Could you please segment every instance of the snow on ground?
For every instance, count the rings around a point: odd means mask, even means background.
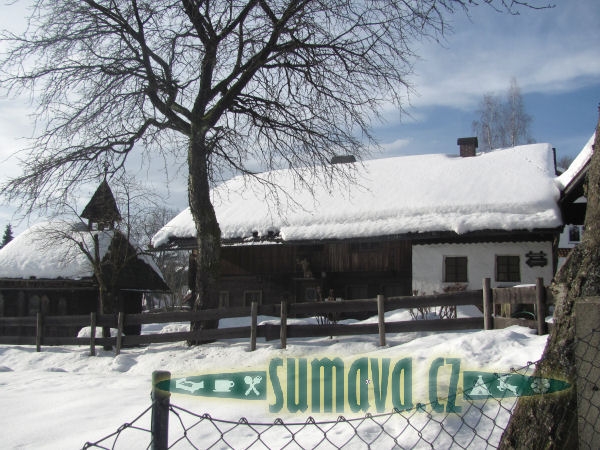
[[[57,449],[80,448],[87,442],[94,442],[115,431],[123,424],[130,422],[149,406],[152,371],[167,370],[175,377],[245,370],[266,370],[272,358],[290,358],[341,357],[346,363],[364,355],[370,358],[389,358],[394,361],[409,357],[413,362],[413,383],[417,385],[426,379],[431,361],[438,357],[461,359],[461,370],[482,370],[490,372],[505,372],[539,359],[546,342],[546,336],[537,336],[533,330],[516,326],[504,330],[437,333],[415,333],[387,334],[387,345],[379,348],[377,335],[348,337],[289,339],[287,350],[281,349],[279,341],[259,341],[256,352],[249,352],[249,342],[244,340],[225,340],[190,348],[185,343],[155,344],[138,348],[124,349],[120,355],[98,348],[97,356],[89,357],[89,348],[82,346],[42,347],[42,352],[36,354],[34,346],[0,345],[0,389],[3,411],[0,417],[0,427],[3,431],[1,447],[7,449]],[[273,422],[276,416],[268,412],[268,402],[261,403],[188,396],[173,393],[171,403],[200,414],[209,413],[212,417],[237,421],[242,416],[253,422]],[[149,434],[127,430],[135,434],[117,448],[146,448],[149,443]],[[185,330],[188,324],[170,324],[164,329],[155,325],[144,328],[145,333]],[[309,414],[300,416],[283,412],[276,417],[303,423]],[[387,320],[408,320],[409,314],[405,311],[388,312]],[[413,402],[427,401],[427,391],[422,392],[416,387]],[[247,325],[249,318],[225,322],[220,326]],[[344,411],[345,418],[361,417],[365,415]],[[328,416],[316,414],[318,420]],[[171,428],[177,425],[171,419]]]

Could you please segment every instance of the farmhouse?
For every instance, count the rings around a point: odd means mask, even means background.
[[[575,159],[570,165],[556,180],[561,192],[560,204],[565,226],[559,240],[558,249],[558,267],[560,268],[571,250],[580,243],[584,232],[584,224],[587,202],[584,191],[584,183],[590,163],[593,150],[593,145],[595,138],[595,134],[593,134]]]
[[[353,176],[353,180],[339,185],[328,177],[330,167],[301,172],[310,189],[298,182],[291,170],[276,170],[253,177],[238,176],[212,189],[212,196],[222,233],[220,306],[248,305],[253,301],[268,303],[370,298],[380,294],[388,296],[411,295],[480,288],[483,277],[491,277],[493,287],[532,283],[540,276],[549,281],[554,274],[557,239],[563,225],[559,202],[561,194],[557,186],[553,150],[549,144],[534,144],[482,153],[476,153],[477,138],[458,139],[460,155],[435,154],[397,157],[360,162],[341,161]],[[196,248],[194,223],[188,208],[164,226],[153,238],[154,248],[189,250]]]
[[[142,308],[142,295],[144,291],[167,291],[168,287],[163,280],[159,270],[148,255],[143,254],[114,226],[121,218],[108,185],[104,180],[81,215],[89,223],[77,222],[53,221],[36,224],[16,237],[0,250],[0,316],[9,317],[32,316],[39,312],[49,315],[77,315],[99,312],[99,286],[98,277],[102,276],[104,286],[108,288],[107,296],[110,300],[109,310],[139,313]],[[0,335],[32,335],[36,330],[21,327],[8,327],[0,327]],[[78,330],[64,327],[46,331],[50,336],[76,336]],[[139,334],[140,326],[131,326],[124,329],[125,334]]]

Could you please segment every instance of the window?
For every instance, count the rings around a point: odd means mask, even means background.
[[[305,290],[305,301],[310,302],[320,301],[321,299],[317,287],[307,287]]]
[[[503,282],[517,282],[521,281],[520,272],[520,260],[519,256],[510,256],[500,255],[496,257],[496,281]]]
[[[244,306],[251,306],[252,302],[256,302],[259,304],[263,303],[262,302],[262,291],[260,290],[254,290],[250,291],[245,291],[244,294]]]
[[[571,225],[569,228],[569,242],[579,242],[581,239],[579,226],[575,225]]]
[[[444,257],[444,282],[468,282],[467,269],[468,261],[467,257],[461,257]]]

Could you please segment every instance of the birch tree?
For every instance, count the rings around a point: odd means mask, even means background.
[[[473,130],[477,137],[483,151],[499,148],[513,147],[534,142],[530,134],[532,118],[526,111],[520,89],[515,78],[512,78],[504,97],[500,95],[489,93],[484,94],[477,111],[478,119],[473,122]]]

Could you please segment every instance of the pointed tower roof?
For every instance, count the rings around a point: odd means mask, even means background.
[[[122,219],[113,194],[105,178],[101,183],[81,214],[81,218],[87,218],[90,224],[95,223],[99,224],[99,228],[114,228],[114,224]]]

